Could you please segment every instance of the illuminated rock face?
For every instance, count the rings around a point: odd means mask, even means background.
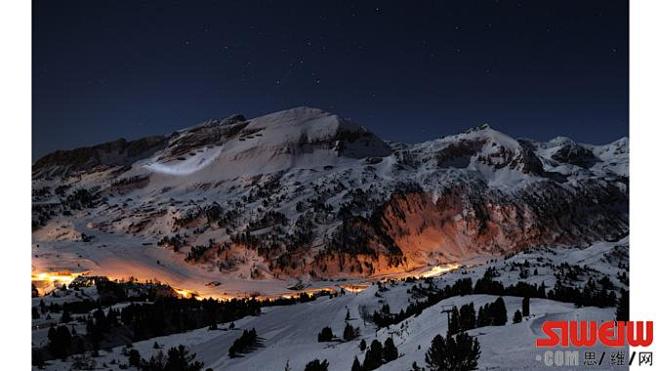
[[[597,197],[605,199],[594,201],[586,196],[593,190],[588,188],[569,193],[559,188],[545,188],[521,191],[513,196],[505,196],[480,190],[457,186],[440,196],[435,202],[427,192],[414,192],[394,195],[384,206],[380,223],[387,226],[386,231],[405,254],[409,265],[422,265],[434,261],[440,263],[460,260],[466,257],[481,253],[503,254],[507,252],[529,247],[554,244],[579,245],[602,239],[618,240],[627,233],[627,228],[624,194],[615,188],[597,191]]]
[[[101,250],[85,249],[97,270],[112,258],[113,267],[126,256],[125,246],[130,246],[131,266],[137,266],[140,252],[164,260],[155,270],[195,266],[218,277],[231,276],[252,280],[292,277],[337,277],[394,274],[434,265],[457,262],[480,255],[502,254],[519,249],[549,244],[584,245],[597,240],[617,240],[628,233],[628,144],[625,138],[601,147],[577,143],[562,137],[545,143],[528,140],[517,140],[483,125],[463,133],[413,145],[385,142],[364,128],[346,119],[317,109],[301,107],[251,119],[236,115],[223,120],[211,120],[160,139],[146,139],[112,147],[125,155],[110,157],[96,156],[100,146],[49,155],[35,163],[33,183],[34,242],[46,245],[87,244]]]

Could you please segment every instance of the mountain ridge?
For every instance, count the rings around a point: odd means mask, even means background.
[[[239,130],[245,127],[250,121],[240,114],[233,114],[221,119],[208,119],[194,126],[177,130],[165,135],[155,135],[129,140],[123,138],[88,146],[79,147],[68,150],[56,150],[37,159],[33,165],[34,176],[38,177],[43,175],[39,173],[43,168],[58,162],[76,162],[76,157],[87,155],[87,168],[96,165],[112,165],[125,164],[120,161],[111,162],[106,164],[97,158],[102,157],[101,152],[110,152],[115,146],[121,151],[129,150],[139,151],[141,146],[146,148],[141,149],[147,153],[141,155],[146,157],[166,147],[181,141],[181,137],[190,132],[200,132],[211,140],[218,134],[205,132],[202,129],[221,127],[225,129],[231,128]],[[278,116],[293,115],[297,112],[310,112],[321,117],[334,117],[342,124],[352,125],[352,130],[362,130],[388,146],[387,142],[403,147],[416,146],[421,146],[439,141],[445,136],[417,143],[405,143],[379,139],[365,127],[318,108],[299,106],[258,117],[257,119],[265,119],[272,116]],[[562,146],[573,146],[577,148],[600,148],[617,144],[627,149],[628,137],[623,137],[607,144],[597,145],[578,143],[567,137],[557,137],[543,143],[547,145]],[[503,136],[508,136],[485,124],[481,124],[449,137],[465,135],[484,130],[488,130]],[[521,142],[540,143],[528,138],[508,138]],[[142,158],[137,157],[124,159],[123,162],[134,162]],[[83,165],[81,169],[76,167],[72,170],[87,170]],[[209,140],[206,144],[201,140],[199,145],[212,144]],[[178,154],[174,151],[171,156]],[[246,135],[253,134],[249,131]],[[168,142],[165,146],[162,142]],[[58,173],[53,175],[63,175]]]
[[[333,114],[315,108],[299,107],[249,119],[237,114],[221,120],[210,120],[164,137],[133,157],[125,155],[116,162],[70,160],[61,154],[49,169],[40,159],[33,170],[33,239],[43,245],[64,246],[86,244],[113,251],[115,235],[136,246],[129,252],[139,259],[154,253],[162,260],[181,265],[187,271],[205,270],[204,275],[251,280],[292,277],[346,277],[403,272],[443,263],[457,262],[481,255],[500,255],[521,249],[549,244],[583,246],[594,241],[620,239],[628,233],[628,147],[625,138],[599,147],[561,138],[546,142],[514,138],[483,125],[464,132],[416,144],[386,143],[364,127]],[[104,264],[95,256],[90,257],[92,267]],[[69,226],[68,233],[58,233],[64,224]],[[91,159],[104,158],[89,150]]]

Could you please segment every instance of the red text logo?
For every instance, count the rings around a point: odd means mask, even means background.
[[[536,340],[536,347],[553,347],[557,346],[568,347],[592,347],[598,343],[610,347],[620,347],[628,345],[634,347],[646,347],[652,344],[653,338],[653,321],[609,321],[601,323],[594,321],[545,321],[542,325],[542,330],[545,337]]]

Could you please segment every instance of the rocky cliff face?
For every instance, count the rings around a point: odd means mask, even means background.
[[[56,221],[80,219],[93,231],[160,246],[192,265],[199,265],[220,275],[247,274],[253,279],[288,276],[343,277],[399,272],[437,263],[457,261],[482,254],[501,254],[518,249],[551,244],[582,245],[598,240],[617,240],[628,233],[628,147],[625,139],[603,146],[582,145],[562,137],[546,143],[514,139],[485,126],[420,144],[385,143],[368,130],[348,120],[317,109],[302,107],[250,119],[237,115],[221,120],[211,120],[168,136],[129,142],[123,141],[49,155],[36,162],[33,169],[35,240],[47,243],[53,234],[43,233]]]

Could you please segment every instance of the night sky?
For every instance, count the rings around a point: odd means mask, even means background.
[[[153,134],[163,134],[212,118],[239,112],[251,117],[300,105],[318,107],[355,120],[386,139],[413,143],[455,133],[484,122],[512,136],[546,140],[562,134],[582,142],[605,143],[628,134],[628,5],[626,1],[543,0],[527,1],[279,1],[60,1],[34,0],[33,5],[33,155],[38,157],[54,150],[94,144],[122,137],[130,139]]]

